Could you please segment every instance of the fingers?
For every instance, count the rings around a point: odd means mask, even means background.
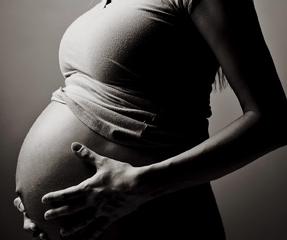
[[[59,207],[60,208],[51,209],[45,212],[44,216],[46,220],[48,220],[62,216],[70,215],[78,212],[86,208],[85,204],[80,204],[76,205],[67,205]]]
[[[28,232],[32,232],[34,238],[39,236],[40,239],[45,240],[49,240],[49,238],[46,234],[41,232],[39,228],[38,228],[34,222],[33,223],[29,217],[28,217],[23,204],[20,198],[21,197],[16,197],[18,198],[14,199],[14,205],[19,211],[23,213],[23,229]]]
[[[57,201],[65,201],[70,200],[75,198],[80,197],[85,194],[83,184],[79,184],[79,185],[74,186],[61,190],[53,192],[51,192],[47,194],[42,197],[42,203],[47,203]]]
[[[26,231],[31,232],[36,232],[38,230],[37,227],[28,217],[23,204],[20,198],[21,197],[16,197],[18,198],[14,199],[14,205],[19,211],[23,213],[23,229]]]
[[[79,143],[75,142],[71,145],[72,150],[76,156],[80,158],[97,167],[99,161],[103,160],[104,157],[96,153],[87,147]]]
[[[83,145],[79,143],[75,142],[73,143],[72,143],[71,147],[73,152],[79,157],[84,158],[91,158],[90,154],[91,156],[93,152],[93,151],[90,150],[90,149]]]
[[[13,201],[15,207],[21,212],[24,212],[25,210],[24,206],[20,198],[21,197],[16,197],[18,198],[14,199],[14,203]]]
[[[80,184],[75,186],[74,186],[61,190],[53,192],[51,192],[43,196],[42,201],[44,203],[52,202],[57,201],[64,201],[73,199],[81,196],[86,192],[85,189],[85,181]],[[85,146],[79,143],[72,143],[72,149],[76,156],[77,156],[94,165],[94,167],[97,163],[95,162],[98,161],[103,158],[103,157],[97,154]]]
[[[41,240],[49,240],[49,238],[46,234],[42,233],[41,232],[39,236]]]
[[[31,221],[28,217],[26,213],[26,212],[23,213],[24,219],[23,229],[28,232],[33,232],[33,236],[34,238],[39,236],[40,239],[44,240],[48,240],[49,238],[46,234],[41,232],[36,225],[36,224]]]
[[[26,213],[24,212],[23,214],[24,218],[24,222],[23,226],[24,230],[29,231],[33,231],[34,233],[37,229],[36,225],[28,218]]]

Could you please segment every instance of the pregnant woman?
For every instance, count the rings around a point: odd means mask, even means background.
[[[224,230],[211,187],[210,182],[242,167],[263,155],[287,144],[287,101],[271,57],[262,35],[252,0],[116,0],[111,2],[104,0],[80,17],[67,29],[60,46],[60,66],[65,78],[65,86],[53,93],[52,101],[38,118],[28,133],[20,151],[16,175],[16,189],[19,196],[14,203],[24,214],[24,228],[29,229],[41,237],[57,240],[67,237],[73,239],[136,240],[151,239],[225,239]],[[208,119],[211,115],[209,99],[216,76],[222,69],[242,108],[242,115],[212,137],[208,136]],[[223,86],[225,79],[219,77],[216,84]]]

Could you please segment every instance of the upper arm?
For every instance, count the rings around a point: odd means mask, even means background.
[[[260,27],[255,9],[252,0],[194,0],[193,10],[191,15],[194,22],[198,29],[206,40],[215,54],[231,87],[234,91],[239,101],[244,112],[249,111],[256,111],[261,114],[281,111],[286,113],[286,99],[271,56],[267,47]]]

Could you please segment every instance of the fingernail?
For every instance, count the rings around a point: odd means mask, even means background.
[[[36,231],[37,229],[35,224],[33,223],[30,224],[30,228],[32,231]]]
[[[39,235],[40,239],[45,240],[49,239],[48,238],[44,233],[42,233]]]
[[[22,213],[25,209],[24,206],[21,201],[18,206],[18,208]]]
[[[48,220],[52,218],[51,215],[52,214],[46,213],[45,212],[44,217],[47,221]]]
[[[65,229],[61,229],[60,232],[61,235],[63,236],[67,236],[68,235]]]
[[[83,146],[79,143],[76,142],[72,143],[72,150],[78,152]]]

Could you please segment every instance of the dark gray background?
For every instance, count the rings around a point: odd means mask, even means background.
[[[1,194],[0,207],[0,238],[4,240],[26,240],[31,239],[30,235],[22,231],[22,217],[14,208],[12,202],[15,196],[14,191],[14,176],[18,153],[24,137],[36,118],[49,102],[53,91],[64,84],[58,65],[58,48],[60,40],[64,31],[75,18],[90,8],[91,0],[27,0],[23,1],[15,0],[0,0],[0,107],[1,112],[0,119],[1,138],[0,185]],[[240,170],[213,182],[213,186],[226,228],[227,240],[282,240],[287,239],[287,205],[287,163],[286,158],[287,148],[284,147],[269,154]],[[287,38],[287,0],[254,0],[264,34],[286,92],[287,92],[287,52],[286,48]],[[232,90],[228,89],[223,92],[212,93],[212,104],[213,116],[211,120],[210,129],[211,135],[240,115],[240,109]],[[93,5],[99,0],[94,0]]]

